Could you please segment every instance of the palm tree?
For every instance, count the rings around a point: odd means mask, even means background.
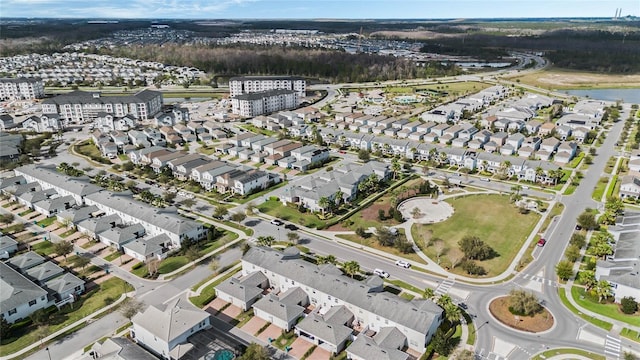
[[[334,199],[336,206],[340,206],[342,204],[344,196],[344,193],[340,190],[338,190],[334,195]]]
[[[329,200],[328,198],[323,196],[318,201],[318,206],[321,208],[323,217],[324,217],[326,208],[327,208],[329,204]]]
[[[511,187],[511,189],[514,193],[515,196],[519,195],[521,190],[522,190],[522,186],[520,185],[515,185]]]
[[[397,159],[393,159],[395,160],[392,163],[391,168],[393,172],[393,178],[395,181],[398,172],[401,170],[401,166],[398,160]]]
[[[274,238],[271,236],[261,236],[256,240],[258,240],[257,243],[261,246],[263,246],[270,247],[274,241]]]
[[[343,263],[343,268],[344,272],[353,278],[355,274],[359,273],[360,271],[360,266],[358,262],[354,261],[350,261]]]
[[[449,303],[444,306],[445,318],[453,325],[459,322],[459,320],[461,316],[461,310],[456,304],[452,303]]]
[[[595,272],[592,270],[581,270],[579,273],[579,279],[585,286],[587,291],[591,290],[596,284],[597,282],[595,275]]]
[[[444,308],[449,304],[452,304],[452,300],[450,296],[446,294],[445,294],[443,295],[442,295],[438,298],[437,303],[440,306]]]
[[[435,294],[434,289],[430,288],[425,288],[423,292],[423,297],[426,299],[432,300],[435,296]]]
[[[320,264],[331,264],[335,265],[337,262],[337,260],[335,256],[333,255],[327,255],[325,256],[318,256],[317,259],[317,263]]]
[[[611,285],[608,281],[604,280],[601,280],[597,282],[592,290],[597,295],[599,299],[599,302],[601,302],[612,295]]]

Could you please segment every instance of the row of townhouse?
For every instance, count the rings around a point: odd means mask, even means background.
[[[537,136],[526,137],[520,133],[509,134],[505,132],[493,133],[487,130],[478,130],[471,125],[459,124],[451,126],[444,124],[427,123],[419,125],[418,128],[429,132],[420,140],[417,136],[406,139],[385,137],[372,134],[328,128],[320,128],[320,133],[325,143],[332,144],[370,151],[380,151],[385,154],[404,157],[417,160],[429,160],[428,154],[424,154],[424,149],[442,148],[446,147],[430,140],[437,140],[441,137],[447,139],[452,148],[474,152],[482,150],[489,153],[498,153],[505,156],[517,155],[520,157],[530,159],[535,158],[546,161],[554,161],[561,164],[566,164],[577,155],[578,146],[575,142],[567,141],[561,141],[553,137],[543,139]]]
[[[126,245],[134,241],[154,244],[160,253],[166,253],[169,249],[178,249],[185,238],[200,239],[205,235],[205,230],[201,224],[179,216],[175,208],[159,209],[133,199],[130,192],[116,193],[110,192],[90,183],[87,178],[71,178],[56,172],[53,168],[46,166],[26,165],[14,170],[16,176],[3,179],[0,183],[0,190],[26,206],[48,216],[56,216],[60,222],[70,222],[80,231],[108,245],[112,246],[141,260],[146,260],[149,254],[141,254],[126,250]]]
[[[596,280],[607,280],[611,285],[614,298],[616,302],[620,302],[622,298],[629,296],[640,300],[640,283],[638,279],[640,276],[640,266],[637,261],[640,256],[640,213],[636,212],[625,212],[624,216],[619,217],[614,226],[610,226],[607,230],[613,235],[614,239],[613,247],[614,251],[613,255],[607,257],[603,260],[596,261]]]
[[[306,123],[318,122],[321,113],[316,109],[310,106],[290,111],[283,111],[267,116],[262,115],[254,117],[251,121],[252,125],[256,126],[256,127],[273,131],[278,131],[283,129],[289,131],[290,135],[295,136],[299,136],[301,135],[291,134],[292,126],[296,129],[306,128]]]
[[[27,78],[21,77],[19,78],[0,78],[0,100],[27,100],[43,98],[44,96],[44,84],[41,78]]]
[[[281,252],[270,248],[253,247],[242,257],[242,273],[240,277],[233,277],[216,286],[216,293],[219,298],[247,310],[252,307],[256,316],[286,331],[293,329],[298,336],[335,354],[346,350],[349,359],[410,359],[407,349],[423,353],[443,318],[443,310],[431,300],[421,299],[407,300],[385,291],[382,279],[374,275],[363,281],[358,281],[343,275],[341,270],[332,264],[316,265],[301,259],[298,250],[292,247]]]
[[[138,120],[152,119],[154,115],[161,111],[163,104],[163,97],[161,92],[149,90],[143,90],[131,96],[103,96],[98,92],[88,92],[77,90],[66,94],[62,94],[42,101],[42,115],[58,114],[65,125],[72,123],[86,123],[95,121],[99,113],[105,113],[112,114],[116,117],[122,117],[129,115]]]
[[[48,261],[37,253],[31,251],[13,257],[4,262],[0,262],[0,287],[2,291],[0,298],[0,316],[10,324],[27,317],[39,309],[45,309],[53,305],[60,306],[68,302],[72,302],[85,291],[85,281],[70,273],[52,262]]]
[[[371,161],[364,164],[348,163],[344,163],[330,171],[323,172],[306,177],[303,181],[287,185],[284,189],[281,199],[284,204],[289,203],[297,204],[303,206],[311,211],[322,211],[321,203],[320,199],[325,198],[336,203],[351,202],[357,197],[359,189],[358,185],[362,182],[373,177],[378,181],[383,181],[388,179],[391,173],[389,164],[376,161]]]
[[[130,159],[135,165],[149,166],[158,174],[166,168],[179,180],[192,180],[199,183],[206,191],[214,190],[220,193],[232,192],[243,196],[268,187],[281,181],[278,175],[248,167],[240,166],[223,161],[213,160],[201,154],[189,154],[159,147],[152,147],[134,151],[128,154]]]
[[[621,177],[621,183],[619,192],[619,196],[624,199],[625,198],[636,200],[640,198],[640,150],[633,150],[629,156],[629,160],[628,164],[629,174]]]
[[[501,86],[494,86],[474,94],[461,98],[450,103],[441,105],[431,110],[426,112],[421,115],[422,120],[426,122],[444,123],[460,121],[465,112],[474,113],[495,102],[509,96],[509,92],[508,88]]]
[[[229,139],[227,144],[232,146],[220,148],[219,152],[236,156],[241,160],[249,160],[256,163],[264,163],[277,166],[301,171],[305,171],[312,167],[320,165],[329,160],[330,153],[328,148],[314,145],[307,145],[286,139],[280,140],[276,138],[252,133],[243,133]]]
[[[24,139],[21,134],[11,134],[4,132],[0,131],[0,163],[4,163],[17,162],[20,158],[22,151],[22,146]]]

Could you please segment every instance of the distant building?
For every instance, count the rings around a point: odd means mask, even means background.
[[[36,99],[44,97],[44,86],[43,81],[39,78],[0,78],[0,100],[15,100]]]
[[[234,77],[229,80],[230,97],[234,97],[238,95],[260,92],[271,90],[292,90],[296,92],[298,97],[301,98],[305,96],[306,90],[306,82],[302,77],[288,76],[245,76],[243,77]]]
[[[150,90],[142,90],[134,95],[126,96],[102,96],[99,92],[91,93],[77,90],[66,94],[59,95],[53,98],[44,100],[42,104],[42,110],[43,114],[58,114],[63,122],[67,123],[81,123],[92,122],[102,113],[110,114],[117,118],[123,117],[128,115],[138,120],[151,119],[157,113],[161,111],[163,104],[163,100],[162,93]]]
[[[238,95],[232,98],[232,113],[247,117],[251,117],[294,108],[299,105],[299,97],[297,92],[293,90],[281,90],[271,90]]]

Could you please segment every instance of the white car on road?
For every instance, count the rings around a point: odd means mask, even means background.
[[[394,265],[405,268],[409,268],[411,265],[410,263],[404,260],[397,260]]]
[[[373,270],[373,274],[377,275],[383,278],[387,278],[391,275],[385,271],[377,268]]]

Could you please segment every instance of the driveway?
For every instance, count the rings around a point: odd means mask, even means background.
[[[250,320],[245,324],[245,325],[241,327],[242,330],[246,332],[252,336],[255,336],[258,331],[267,323],[266,321],[256,316],[255,316]]]
[[[313,345],[312,343],[308,341],[301,337],[298,337],[291,345],[291,350],[287,354],[298,359],[301,359],[304,355]]]
[[[263,331],[256,337],[266,343],[269,343],[269,337],[273,340],[277,339],[282,333],[283,329],[280,328],[273,324],[271,324]]]
[[[313,353],[305,359],[310,360],[329,360],[331,357],[331,353],[327,350],[319,346],[313,351]]]

